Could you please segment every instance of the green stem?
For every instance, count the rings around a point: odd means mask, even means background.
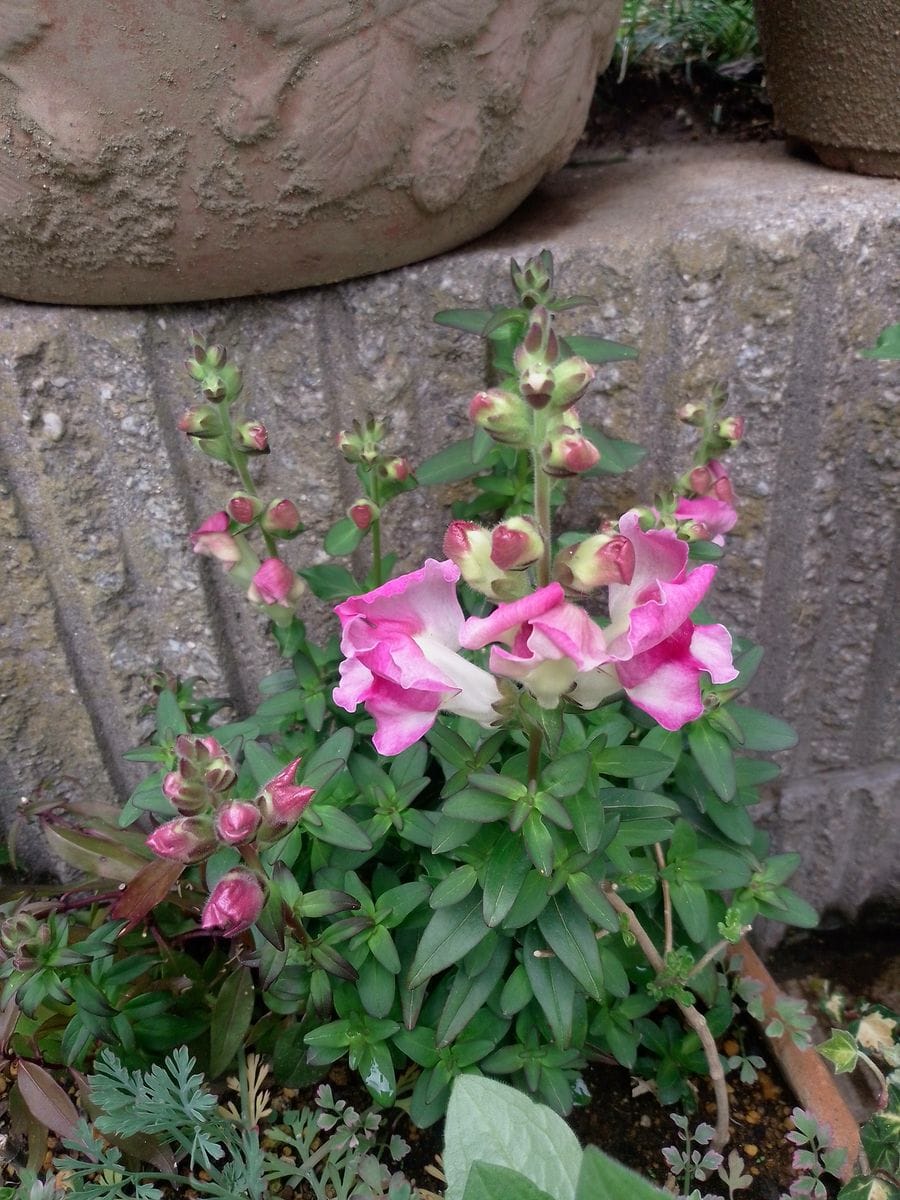
[[[542,730],[534,726],[530,735],[528,755],[527,773],[529,790],[533,792],[537,790],[540,772],[540,757],[543,740]]]
[[[532,456],[534,479],[533,489],[534,493],[534,519],[543,542],[542,554],[537,564],[537,582],[539,587],[545,587],[550,583],[551,560],[551,483],[550,478],[541,466],[538,451],[533,449]]]
[[[245,456],[238,452],[234,444],[233,431],[228,401],[221,403],[220,408],[223,432],[229,455],[229,462],[239,477],[243,491],[252,496],[258,498],[259,494],[249,470]],[[266,548],[269,557],[279,557],[276,542],[272,535],[262,529],[261,531]]]
[[[377,471],[374,466],[369,473],[370,487],[370,498],[379,513],[374,519],[371,527],[372,549],[372,573],[375,587],[380,587],[384,581],[383,572],[380,511],[381,490]]]

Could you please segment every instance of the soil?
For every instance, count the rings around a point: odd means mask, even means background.
[[[651,151],[656,147],[680,143],[713,143],[719,141],[764,141],[780,137],[773,124],[772,108],[766,94],[760,70],[749,64],[740,78],[723,74],[699,63],[690,70],[677,69],[663,75],[632,68],[620,82],[611,70],[599,78],[585,132],[572,154],[569,165],[578,166],[620,160],[637,151]]]

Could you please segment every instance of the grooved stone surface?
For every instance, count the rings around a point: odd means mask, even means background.
[[[886,820],[898,779],[885,764],[897,756],[896,552],[898,366],[855,357],[898,312],[898,184],[828,172],[771,146],[679,149],[559,173],[496,232],[451,255],[364,280],[270,298],[142,310],[76,309],[0,302],[0,460],[5,572],[0,580],[0,790],[7,816],[21,794],[122,796],[141,772],[120,759],[146,729],[144,676],[155,668],[202,676],[246,706],[271,662],[259,620],[210,561],[191,555],[184,535],[229,495],[230,477],[190,447],[174,424],[192,396],[182,365],[191,326],[226,345],[245,370],[247,411],[266,422],[274,453],[253,465],[265,493],[294,497],[309,528],[287,551],[297,566],[321,560],[323,531],[355,496],[355,480],[332,448],[335,432],[369,410],[391,414],[397,447],[415,461],[468,432],[466,405],[484,377],[480,343],[431,323],[437,308],[507,300],[506,259],[552,248],[565,289],[596,295],[600,307],[575,314],[579,325],[640,347],[640,361],[604,368],[581,408],[583,418],[648,446],[647,461],[627,476],[583,484],[571,512],[588,522],[648,499],[689,462],[689,436],[672,416],[677,406],[726,385],[730,411],[747,416],[747,440],[731,460],[742,516],[708,608],[768,648],[751,698],[796,725],[802,742],[786,759],[788,789],[770,817],[780,847],[801,849],[801,834],[822,850],[813,867],[819,903],[850,908],[895,886],[897,823]],[[415,493],[394,506],[388,530],[407,570],[439,551],[444,518]],[[843,793],[865,790],[873,763],[882,781],[879,820],[840,825]],[[827,865],[840,849],[871,866],[864,874]],[[833,800],[813,806],[821,778]],[[309,620],[322,631],[330,618],[321,608]],[[885,856],[865,855],[866,838]]]

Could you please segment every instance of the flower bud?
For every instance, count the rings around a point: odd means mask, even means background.
[[[524,400],[533,408],[539,410],[545,408],[550,402],[553,394],[554,380],[552,367],[531,366],[521,371],[519,375],[519,386]]]
[[[554,411],[561,411],[571,406],[582,396],[595,377],[596,373],[593,367],[584,358],[573,356],[565,359],[554,367],[552,392],[550,401]]]
[[[146,844],[160,857],[187,864],[198,862],[208,857],[216,848],[216,843],[209,820],[199,816],[182,816],[166,822],[153,831],[146,840]]]
[[[227,512],[221,511],[206,518],[197,529],[190,534],[190,540],[194,553],[215,558],[222,563],[226,571],[230,571],[241,558],[241,550],[234,538],[228,531],[230,523]]]
[[[295,785],[295,774],[302,759],[296,758],[264,786],[257,801],[268,825],[278,827],[292,825],[297,822],[311,801],[316,791],[310,787]]]
[[[558,424],[550,431],[550,435],[541,450],[542,465],[545,472],[550,475],[562,477],[587,471],[597,464],[600,458],[600,451],[581,432],[580,423],[574,413],[570,411],[566,413],[566,423]]]
[[[403,483],[408,479],[411,472],[409,461],[405,458],[401,457],[394,457],[386,461],[383,466],[383,472],[385,477],[392,482]]]
[[[348,463],[355,464],[361,460],[362,438],[358,432],[340,431],[337,435],[336,440],[337,448]]]
[[[524,576],[508,573],[492,561],[492,535],[487,529],[472,522],[464,521],[453,521],[448,528],[443,543],[444,554],[458,566],[464,580],[469,586],[494,600],[506,601],[518,598],[528,590],[528,582]]]
[[[237,427],[236,432],[238,446],[245,454],[265,454],[269,453],[268,435],[265,427],[259,420],[251,420],[243,423]]]
[[[213,403],[219,403],[225,400],[227,395],[227,388],[225,382],[220,375],[215,372],[206,371],[201,384],[201,389],[206,398]]]
[[[218,809],[215,816],[215,832],[220,841],[234,845],[244,844],[252,839],[256,833],[261,822],[261,814],[256,805],[246,801],[231,801]]]
[[[553,282],[553,264],[551,252],[543,249],[540,254],[527,260],[522,268],[515,259],[511,259],[511,279],[523,307],[530,309],[552,298]]]
[[[234,494],[227,503],[225,511],[230,518],[240,525],[250,525],[256,520],[262,510],[263,506],[258,497],[242,492]]]
[[[705,405],[692,403],[689,402],[684,404],[676,410],[676,415],[677,419],[689,425],[696,427],[702,427],[704,424],[706,413]]]
[[[531,436],[532,418],[525,403],[512,392],[497,388],[476,394],[470,404],[469,415],[474,424],[483,429],[498,442],[519,447],[528,446]]]
[[[265,895],[257,877],[247,870],[239,868],[228,872],[217,883],[203,909],[201,927],[208,930],[216,929],[224,936],[234,936],[253,925],[260,915],[265,904]]]
[[[221,436],[223,430],[221,416],[215,408],[208,404],[203,404],[187,411],[178,422],[178,429],[189,436],[197,438],[213,438]]]
[[[254,575],[247,594],[251,602],[282,606],[288,608],[293,608],[296,603],[306,590],[303,582],[296,573],[278,558],[273,557],[265,560]]]
[[[716,426],[718,436],[732,447],[736,446],[743,438],[745,425],[744,418],[740,416],[732,416],[719,421]]]
[[[201,782],[186,779],[179,771],[168,772],[164,778],[162,786],[163,792],[181,815],[193,815],[201,812],[208,807],[210,798],[207,789]]]
[[[220,344],[215,344],[206,348],[205,355],[205,364],[211,368],[217,368],[225,364],[227,357],[227,352],[226,347]]]
[[[523,516],[515,516],[494,527],[491,533],[491,561],[503,571],[521,570],[531,565],[541,557],[544,547],[543,539],[532,520]]]
[[[301,532],[303,528],[298,508],[292,500],[281,498],[270,502],[263,515],[260,524],[263,531],[280,538],[290,538]]]
[[[370,528],[374,520],[378,518],[380,510],[373,502],[364,497],[355,501],[347,510],[347,515],[358,529],[365,532]]]
[[[625,536],[599,533],[590,538],[562,550],[556,558],[554,573],[556,578],[568,589],[582,593],[587,593],[599,587],[611,584],[629,584],[633,577],[635,562],[635,552],[632,544]]]

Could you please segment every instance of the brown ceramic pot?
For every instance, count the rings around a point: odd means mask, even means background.
[[[23,299],[99,304],[192,300],[281,290],[369,273],[434,255],[489,229],[511,211],[547,172],[561,167],[584,125],[597,71],[610,55],[622,0],[0,0],[0,293]]]
[[[823,164],[838,169],[883,176],[900,176],[900,9],[896,0],[754,0],[765,62],[767,87],[774,106],[776,121],[792,141],[810,147]]]

